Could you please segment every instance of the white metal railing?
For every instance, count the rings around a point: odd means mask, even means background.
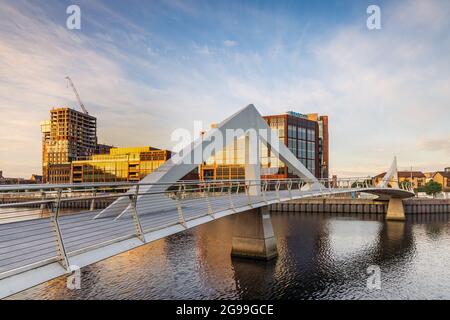
[[[170,226],[179,225],[186,227],[189,221],[205,216],[213,217],[216,213],[230,210],[235,213],[240,208],[251,208],[281,201],[285,201],[303,196],[318,196],[332,194],[334,189],[343,192],[362,191],[377,188],[372,181],[366,177],[336,179],[319,179],[320,184],[315,180],[295,179],[230,180],[180,181],[173,183],[116,183],[0,186],[0,279],[38,264],[58,261],[64,268],[68,269],[69,257],[109,243],[135,237],[145,243],[145,233]],[[111,210],[99,217],[99,210],[120,199],[125,205]],[[407,184],[399,183],[400,190],[411,191]],[[130,213],[122,216],[126,209]]]

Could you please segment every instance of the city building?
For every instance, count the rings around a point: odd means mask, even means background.
[[[436,172],[424,172],[424,174],[426,178],[426,182],[430,182],[428,181],[433,180],[433,177]]]
[[[39,184],[40,183],[42,183],[42,175],[32,174],[31,178],[30,179],[31,182]]]
[[[11,178],[5,177],[3,176],[3,172],[4,171],[0,170],[0,184],[4,185],[11,184],[32,184],[41,183],[42,181],[42,177],[38,175],[33,174],[30,179],[20,178]]]
[[[95,152],[95,154],[108,154],[112,148],[114,148],[113,146],[104,144],[97,144]]]
[[[307,115],[309,120],[317,121],[318,125],[318,148],[319,164],[319,168],[318,177],[323,178],[329,178],[329,133],[328,120],[328,116],[324,115],[325,116],[320,116],[316,113]]]
[[[70,161],[65,163],[56,163],[48,164],[46,170],[46,183],[55,184],[61,184],[70,183],[71,181],[71,165]]]
[[[66,107],[61,108],[54,108],[50,110],[50,119],[41,123],[43,154],[42,159],[43,181],[53,183],[53,181],[65,181],[70,180],[70,175],[65,177],[61,175],[68,170],[61,165],[69,166],[72,161],[87,157],[96,153],[97,147],[97,139],[96,128],[97,122],[95,117]],[[52,178],[48,176],[54,172],[58,172],[58,177]],[[58,165],[54,168],[49,168],[53,165]]]
[[[433,181],[434,181],[441,184],[442,186],[442,191],[445,192],[450,192],[450,167],[448,167],[443,170],[445,171],[440,171],[436,172],[433,176]]]
[[[284,143],[305,166],[309,171],[319,178],[328,178],[329,164],[328,117],[315,114],[304,115],[299,113],[290,111],[284,114],[264,116],[265,120],[272,129],[277,132],[281,143]],[[215,179],[219,180],[234,179],[245,179],[245,174],[244,161],[245,139],[242,137],[231,143],[221,151],[217,152],[215,156],[208,159],[200,166],[199,171],[200,179]],[[287,166],[266,147],[261,144],[261,174],[262,178],[273,179],[296,177],[293,173],[288,170]]]
[[[109,154],[98,154],[90,156],[88,160],[78,160],[72,161],[69,169],[71,182],[75,183],[88,182],[106,182],[129,181],[138,181],[156,169],[171,157],[171,151],[166,150],[162,150],[148,146],[141,147],[110,148]]]
[[[50,110],[50,120],[41,122],[42,142],[42,182],[49,183],[70,183],[71,179],[71,161],[87,159],[92,155],[99,154],[108,154],[112,146],[97,143],[97,135],[96,128],[97,122],[96,118],[86,113],[80,112],[66,107],[64,108],[54,108]]]
[[[245,143],[245,139],[241,138],[235,138],[233,143],[231,143],[222,150],[217,151],[214,157],[211,157],[199,166],[199,176],[201,180],[229,180],[244,179],[245,175],[244,157]]]
[[[412,185],[414,189],[416,189],[425,185],[426,183],[426,179],[427,179],[424,173],[420,171],[398,171],[398,181],[399,183],[406,182],[412,182]],[[373,183],[376,185],[382,180],[386,173],[387,172],[383,172],[373,177]]]

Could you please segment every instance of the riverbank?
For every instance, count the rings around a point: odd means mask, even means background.
[[[369,199],[334,198],[315,198],[311,199],[294,200],[289,202],[274,204],[270,206],[270,211],[317,213],[345,213],[382,214],[386,214],[389,202]],[[450,200],[436,199],[429,199],[414,198],[402,200],[406,214],[423,214],[446,213],[450,213]]]

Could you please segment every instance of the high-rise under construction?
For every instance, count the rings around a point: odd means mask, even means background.
[[[96,118],[90,115],[65,107],[61,108],[54,108],[50,110],[50,119],[41,123],[41,129],[43,136],[43,157],[42,161],[43,165],[43,181],[53,183],[63,183],[70,179],[70,163],[75,160],[80,160],[96,153],[97,145]],[[52,181],[49,181],[49,170],[55,171],[52,175]],[[67,175],[67,167],[69,171]]]

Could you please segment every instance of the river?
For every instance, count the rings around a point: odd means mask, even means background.
[[[70,290],[66,288],[66,279],[62,277],[9,297],[13,299],[450,299],[450,214],[418,215],[408,216],[407,222],[386,222],[383,215],[347,215],[291,213],[272,213],[272,220],[279,253],[278,258],[270,262],[252,261],[230,257],[234,216],[229,216],[185,232],[162,239],[84,268],[81,274],[81,290]],[[379,269],[380,273],[370,275],[368,270]],[[373,286],[373,278],[380,280],[379,285]]]

